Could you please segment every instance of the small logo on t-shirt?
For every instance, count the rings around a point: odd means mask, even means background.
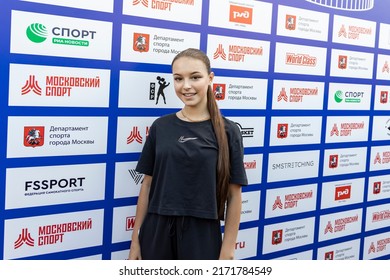
[[[181,136],[178,140],[178,142],[183,143],[187,142],[187,141],[199,139],[196,137],[187,137]]]

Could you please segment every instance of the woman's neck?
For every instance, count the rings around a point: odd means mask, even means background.
[[[193,122],[197,122],[204,121],[210,119],[210,115],[207,109],[202,109],[202,110],[194,108],[192,108],[188,106],[184,106],[182,110],[180,112],[181,116],[187,121]]]

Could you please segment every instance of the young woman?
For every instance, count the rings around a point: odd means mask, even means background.
[[[136,169],[139,172],[145,174],[138,200],[135,223],[129,255],[129,259],[180,259],[184,260],[195,259],[233,259],[241,212],[241,186],[248,184],[243,162],[243,147],[241,134],[236,124],[222,116],[218,108],[211,86],[214,77],[207,55],[198,49],[188,49],[181,52],[173,59],[172,65],[175,93],[185,105],[179,112],[158,118],[152,125]],[[221,233],[220,220],[225,220],[223,240]]]

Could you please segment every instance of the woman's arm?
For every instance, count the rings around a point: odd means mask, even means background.
[[[135,222],[133,230],[132,238],[129,255],[128,260],[138,260],[142,259],[140,246],[138,237],[138,233],[141,226],[146,215],[149,201],[149,195],[152,177],[148,175],[145,175],[142,183],[136,209],[136,213]]]
[[[236,242],[240,221],[242,201],[241,194],[241,186],[236,184],[230,184],[228,189],[227,206],[226,214],[224,235],[221,249],[219,259],[222,260],[230,260],[234,259],[234,255]]]

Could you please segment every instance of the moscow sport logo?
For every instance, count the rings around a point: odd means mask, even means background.
[[[45,41],[47,37],[47,31],[46,27],[42,24],[38,23],[33,23],[27,28],[26,33],[26,34],[30,41],[34,42],[35,43],[41,43]]]
[[[14,243],[14,249],[18,249],[20,247],[24,244],[28,245],[29,246],[34,247],[34,239],[32,238],[30,233],[29,233],[27,228],[23,228],[21,233],[18,237],[16,241]]]

